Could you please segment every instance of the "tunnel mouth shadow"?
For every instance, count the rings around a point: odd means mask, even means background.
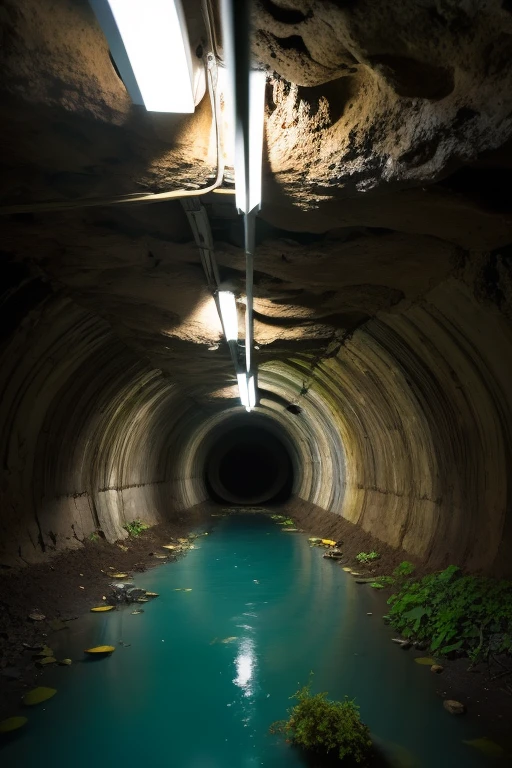
[[[204,480],[210,498],[217,503],[240,506],[263,504],[272,505],[282,504],[291,497],[294,479],[293,466],[288,450],[280,439],[263,425],[235,425],[220,434],[212,445],[206,458],[204,470]]]

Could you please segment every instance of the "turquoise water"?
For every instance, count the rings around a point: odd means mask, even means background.
[[[322,550],[310,547],[306,536],[284,532],[264,515],[236,515],[216,520],[209,536],[197,539],[198,548],[176,563],[167,564],[136,577],[136,584],[161,595],[143,606],[144,614],[131,616],[131,607],[103,615],[90,615],[58,635],[59,656],[72,656],[74,665],[45,671],[39,684],[56,686],[58,694],[45,704],[26,710],[30,724],[0,752],[1,766],[21,768],[92,768],[133,768],[148,765],[169,768],[298,768],[304,765],[299,754],[267,731],[271,722],[285,716],[290,694],[314,672],[314,690],[327,690],[333,698],[356,697],[363,718],[378,738],[398,746],[393,748],[402,758],[401,768],[481,768],[490,764],[461,740],[483,736],[469,718],[456,719],[446,713],[434,689],[440,680],[389,641],[392,633],[381,621],[382,601],[375,591],[359,585],[336,564],[322,558]],[[82,648],[109,643],[118,648],[112,656],[96,661],[83,661]],[[173,591],[188,587],[192,592]]]

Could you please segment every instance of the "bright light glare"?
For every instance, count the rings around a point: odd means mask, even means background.
[[[250,408],[249,401],[249,396],[247,382],[247,377],[245,373],[237,373],[237,378],[239,390],[239,394],[241,401],[242,405],[248,409]]]
[[[262,157],[264,122],[264,107],[266,76],[265,72],[259,71],[251,71],[249,81],[249,146],[245,149],[249,154],[249,196],[247,200],[244,159],[244,145],[243,138],[239,125],[236,129],[235,152],[235,170],[236,206],[243,213],[249,213],[255,209],[259,209],[261,204],[262,172]]]
[[[147,110],[161,112],[194,113],[194,104],[192,65],[188,37],[180,0],[108,0],[144,102]]]
[[[227,341],[236,341],[238,338],[238,320],[236,303],[235,298],[233,293],[226,291],[220,291],[218,295],[220,312],[226,338]]]
[[[242,689],[244,696],[249,697],[254,693],[254,683],[253,679],[254,675],[256,661],[254,643],[251,638],[243,638],[238,654],[235,660],[236,676],[233,681],[235,685]]]
[[[250,375],[248,378],[248,400],[250,409],[256,407],[256,399],[255,382],[254,375]]]

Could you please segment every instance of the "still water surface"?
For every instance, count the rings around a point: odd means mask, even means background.
[[[393,746],[404,768],[481,768],[491,763],[461,741],[482,736],[469,718],[455,719],[443,710],[431,673],[390,642],[391,630],[381,622],[382,602],[374,591],[359,585],[335,563],[322,559],[322,550],[311,548],[305,535],[284,532],[267,516],[245,514],[218,519],[210,534],[197,540],[198,548],[176,563],[165,565],[136,577],[136,585],[158,592],[160,597],[144,606],[144,614],[131,615],[132,606],[109,614],[90,615],[59,635],[58,657],[72,656],[74,665],[45,671],[40,684],[58,688],[55,698],[27,711],[30,724],[0,751],[0,763],[7,768],[92,768],[140,768],[145,765],[173,768],[302,768],[302,758],[280,739],[267,733],[270,722],[285,717],[290,695],[314,673],[314,691],[327,690],[332,698],[355,697],[373,734]],[[83,648],[108,643],[117,647],[113,656],[97,661],[81,662]]]

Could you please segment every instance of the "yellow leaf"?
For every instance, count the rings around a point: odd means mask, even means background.
[[[326,539],[322,539],[321,542],[324,546],[335,546],[336,542],[333,540]]]
[[[118,579],[122,579],[129,578],[128,574],[126,573],[115,573],[110,575],[113,576],[111,577]]]
[[[431,666],[435,664],[436,664],[435,659],[428,657],[419,657],[414,659],[414,661],[418,664],[427,666]]]
[[[28,721],[26,717],[20,716],[8,718],[0,722],[0,733],[6,733],[11,732],[20,728],[24,726]]]
[[[87,649],[83,652],[90,654],[109,654],[115,651],[115,646],[103,645],[102,646],[92,647],[94,648]]]
[[[502,747],[486,737],[470,740],[463,740],[463,743],[468,745],[478,750],[483,754],[489,757],[494,757],[499,758],[504,754],[504,750]]]
[[[55,695],[58,690],[46,687],[37,687],[28,693],[23,697],[23,701],[25,705],[29,706],[36,705],[45,701],[49,699]]]
[[[101,606],[90,608],[91,612],[107,612],[113,610],[114,610],[114,606],[108,605],[105,605]]]

